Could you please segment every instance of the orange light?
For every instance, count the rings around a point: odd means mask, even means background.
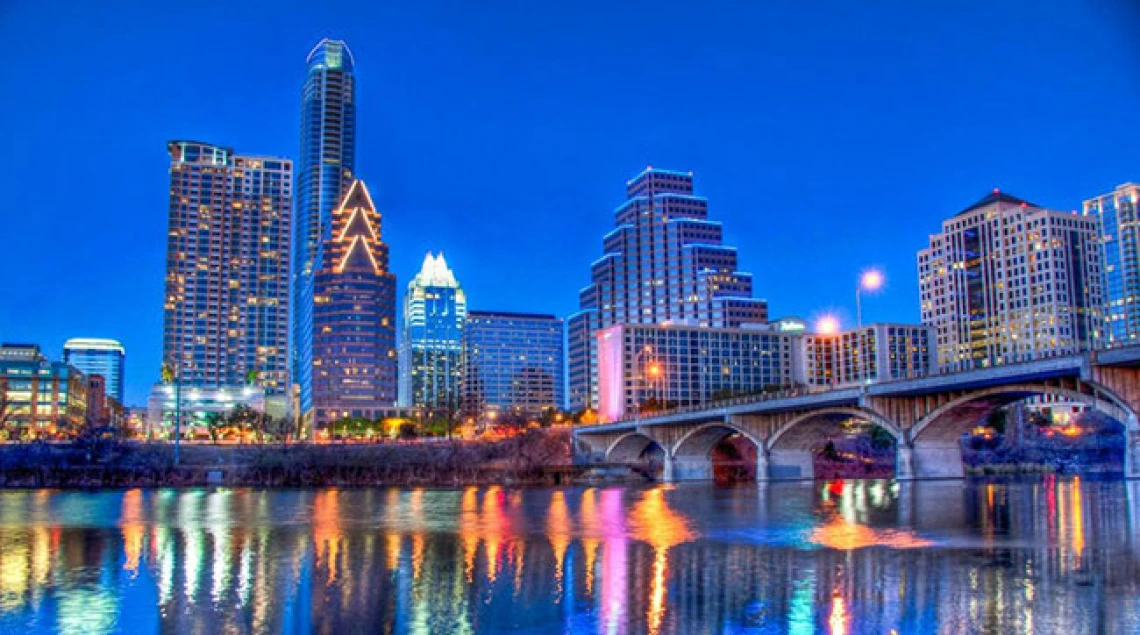
[[[840,326],[839,320],[835,317],[831,315],[825,315],[816,322],[815,329],[818,334],[827,335],[833,335],[839,332]]]
[[[647,373],[650,378],[659,378],[662,374],[662,369],[660,365],[656,363],[651,363],[647,369]]]

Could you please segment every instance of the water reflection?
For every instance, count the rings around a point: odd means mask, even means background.
[[[435,633],[441,632],[610,633],[900,633],[928,631],[936,622],[949,632],[1138,632],[1140,624],[1140,484],[1048,478],[1029,484],[898,483],[858,481],[717,489],[705,486],[626,488],[510,489],[499,488],[276,491],[259,490],[76,492],[12,491],[0,494],[0,632],[332,632]]]

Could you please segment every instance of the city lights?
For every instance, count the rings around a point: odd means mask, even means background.
[[[833,335],[838,333],[840,329],[840,322],[834,315],[824,315],[817,320],[815,326],[816,333],[826,335]]]

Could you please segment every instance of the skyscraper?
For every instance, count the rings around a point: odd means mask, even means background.
[[[297,178],[297,200],[293,262],[294,272],[293,352],[294,374],[292,381],[299,386],[301,412],[309,412],[313,406],[313,349],[314,273],[321,265],[320,247],[328,235],[333,211],[342,201],[352,180],[355,169],[355,130],[356,122],[354,64],[351,52],[344,41],[322,39],[310,52],[307,59],[307,76],[302,90],[301,111],[300,151]]]
[[[211,387],[255,383],[283,401],[287,386],[288,356],[289,251],[292,201],[292,162],[284,158],[235,155],[231,148],[190,141],[172,141],[167,146],[171,158],[170,173],[169,223],[163,347],[163,357],[182,386]]]
[[[996,190],[942,223],[942,232],[930,236],[929,248],[917,252],[922,322],[935,328],[938,365],[942,371],[961,371],[1073,353],[1098,346],[1102,336],[1102,283],[1097,218],[1088,216],[1048,210]]]
[[[356,179],[350,186],[341,204],[333,211],[329,229],[320,249],[321,262],[313,277],[314,300],[312,322],[311,410],[303,412],[318,428],[346,417],[376,418],[378,411],[392,407],[396,398],[395,277],[388,269],[388,246],[382,241],[381,218],[364,183]]]
[[[121,343],[115,340],[90,338],[73,338],[64,343],[64,362],[72,365],[87,375],[97,374],[104,377],[106,394],[122,404],[124,400],[124,372],[125,350]]]
[[[1140,185],[1127,183],[1117,187],[1115,191],[1084,201],[1084,214],[1099,218],[1102,254],[1106,331],[1105,344],[1112,346],[1135,344],[1140,340],[1140,217],[1137,210],[1140,205]]]
[[[463,339],[464,376],[463,381],[463,409],[469,416],[482,416],[492,413],[516,413],[527,418],[538,416],[546,409],[560,409],[564,407],[563,321],[555,316],[522,313],[471,311],[467,316]]]
[[[603,255],[591,266],[591,283],[579,292],[580,311],[570,316],[567,327],[568,349],[569,407],[574,410],[598,405],[597,331],[617,324],[653,324],[671,323],[722,328],[750,324],[761,324],[767,322],[767,303],[752,297],[752,274],[738,271],[736,249],[722,245],[722,224],[708,220],[707,199],[694,195],[693,174],[648,168],[626,183],[627,200],[615,212],[615,228],[603,237]]]
[[[400,343],[400,406],[458,409],[463,368],[461,361],[463,331],[467,313],[465,293],[441,253],[434,257],[429,251],[424,260],[420,271],[408,285],[404,301],[403,320],[403,336]]]

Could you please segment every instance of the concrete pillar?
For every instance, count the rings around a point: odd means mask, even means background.
[[[965,477],[961,451],[958,446],[949,446],[943,445],[931,446],[920,444],[914,444],[911,472],[914,479],[941,479],[945,478],[960,479]]]
[[[914,449],[909,443],[901,442],[897,444],[896,461],[896,472],[895,476],[896,480],[903,481],[912,480],[915,478],[914,467]]]
[[[698,457],[682,456],[667,458],[664,463],[664,468],[662,474],[662,481],[667,482],[713,480],[712,460],[708,457]]]
[[[666,483],[671,483],[676,482],[676,473],[675,460],[673,457],[666,455],[663,460],[663,466],[661,480]]]
[[[769,478],[773,480],[795,480],[802,479],[809,480],[814,478],[814,457],[811,450],[772,450],[770,454],[769,469]]]
[[[1140,478],[1140,429],[1138,429],[1136,417],[1130,414],[1128,423],[1126,427],[1126,445],[1124,455],[1124,460],[1123,473],[1125,478]]]
[[[759,482],[767,482],[770,478],[770,457],[768,452],[763,446],[757,449],[757,456],[756,479]]]

